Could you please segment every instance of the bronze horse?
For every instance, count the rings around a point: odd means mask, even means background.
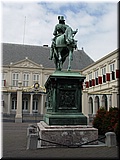
[[[65,62],[67,56],[69,56],[69,60],[68,69],[66,70],[70,71],[71,69],[71,62],[73,59],[73,55],[74,47],[76,50],[77,46],[77,42],[78,41],[74,40],[74,37],[78,30],[74,31],[73,31],[71,27],[68,27],[65,32],[65,33],[57,37],[56,36],[54,51],[54,61],[56,69],[57,70],[61,70],[64,62]]]

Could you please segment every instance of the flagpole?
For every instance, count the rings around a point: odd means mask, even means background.
[[[23,38],[23,43],[24,45],[25,37],[25,33],[26,21],[26,17],[25,15],[24,25]]]

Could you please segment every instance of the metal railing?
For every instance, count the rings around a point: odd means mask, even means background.
[[[47,142],[61,146],[64,146],[70,148],[77,148],[83,146],[81,145],[86,145],[96,141],[99,141],[106,138],[106,136],[103,136],[103,137],[95,139],[94,140],[83,143],[82,143],[78,145],[71,145],[63,144],[51,141],[44,139],[43,139],[39,137],[38,140],[44,141]]]

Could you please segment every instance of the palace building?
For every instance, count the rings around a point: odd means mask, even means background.
[[[41,120],[46,111],[46,93],[44,85],[47,79],[55,70],[54,61],[49,60],[50,48],[46,45],[42,46],[26,45],[18,44],[2,43],[2,79],[1,94],[2,104],[3,120],[11,118],[14,122],[17,117],[22,117],[22,121],[31,120],[36,120],[34,119]],[[118,89],[119,68],[118,63],[119,59],[118,54],[118,50],[113,51],[106,56],[95,62],[87,55],[83,49],[78,51],[78,49],[74,51],[73,60],[71,64],[72,71],[76,72],[80,72],[81,74],[86,76],[85,82],[83,83],[82,104],[82,111],[88,118],[88,119],[94,116],[99,108],[100,107],[105,107],[108,111],[110,107],[118,107],[118,96],[119,98]],[[67,70],[68,60],[67,58],[63,66],[63,70]],[[19,111],[19,105],[23,107]]]
[[[108,54],[102,58],[88,66],[83,69],[82,70],[82,74],[86,76],[85,83],[84,81],[83,98],[83,110],[84,114],[90,118],[91,121],[97,111],[100,107],[104,107],[105,109],[109,111],[109,108],[112,107],[118,107],[119,105],[119,87],[118,82],[120,74],[119,71],[119,51],[118,49]],[[86,101],[84,100],[87,99]]]

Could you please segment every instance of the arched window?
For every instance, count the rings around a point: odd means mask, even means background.
[[[12,105],[11,109],[14,110],[18,109],[17,108],[17,99],[18,98],[14,97],[12,99]]]
[[[97,95],[95,98],[95,108],[96,112],[97,112],[100,106],[99,101],[99,97]]]
[[[102,97],[102,107],[104,107],[107,111],[107,97],[108,96],[104,95]]]
[[[28,109],[28,99],[26,98],[24,98],[22,102],[22,109],[23,111],[27,111]]]
[[[91,96],[89,99],[89,114],[93,114],[93,100]]]

